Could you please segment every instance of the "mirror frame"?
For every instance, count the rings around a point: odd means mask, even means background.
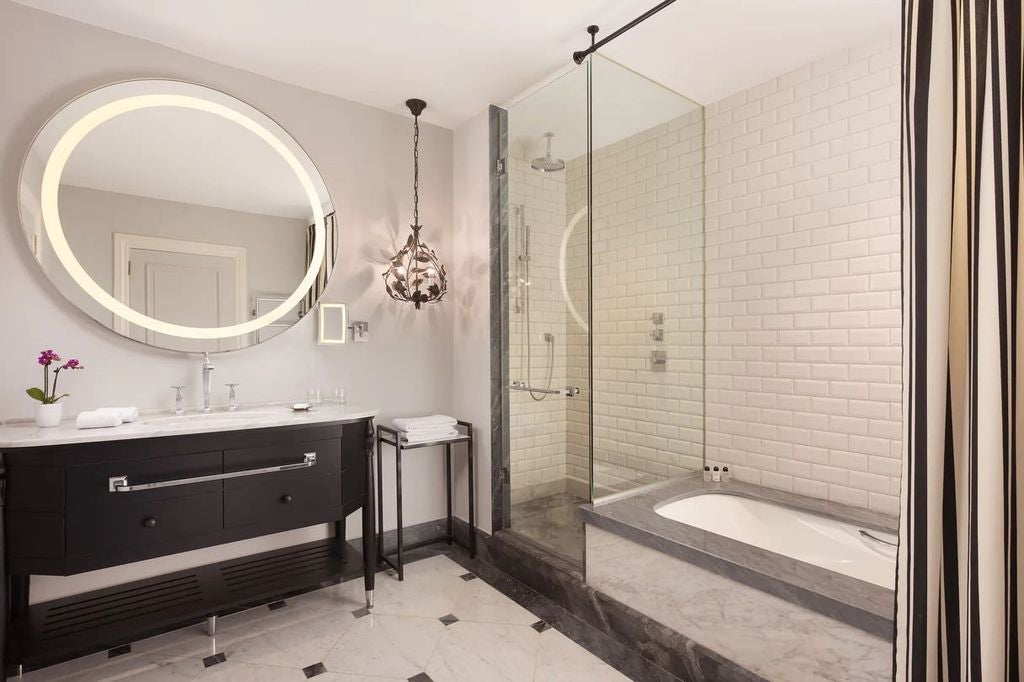
[[[108,325],[83,309],[60,288],[44,268],[44,273],[58,291],[88,317],[114,333],[147,346],[170,350],[177,350],[135,339],[120,330],[133,324],[158,333],[179,338],[215,340],[250,338],[236,349],[213,349],[209,352],[230,352],[262,343],[255,333],[279,320],[302,304],[319,278],[326,259],[327,243],[334,245],[335,252],[329,262],[321,295],[332,277],[337,261],[337,221],[331,220],[332,233],[329,239],[327,217],[335,212],[334,205],[322,176],[304,148],[275,120],[237,97],[207,86],[177,79],[141,78],[115,82],[86,91],[57,109],[39,129],[29,145],[19,173],[19,215],[29,248],[42,269],[39,246],[25,214],[28,202],[38,211],[46,237],[62,267],[78,287],[113,315],[113,324]],[[207,112],[237,124],[249,131],[275,151],[295,174],[309,203],[313,218],[314,244],[308,268],[296,289],[275,308],[253,319],[222,327],[195,327],[165,322],[135,310],[109,293],[92,278],[75,256],[66,239],[60,217],[58,197],[62,173],[75,148],[95,128],[118,115],[159,106],[174,106]],[[119,97],[88,110],[64,128],[47,155],[40,178],[27,179],[30,158],[40,142],[62,115],[87,100],[114,89],[127,90],[151,84],[160,92]],[[210,94],[226,103],[201,98],[201,94]]]

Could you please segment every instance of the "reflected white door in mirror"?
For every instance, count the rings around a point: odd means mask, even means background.
[[[287,132],[267,116],[232,96],[195,84],[166,80],[137,80],[108,85],[80,96],[55,113],[37,134],[25,158],[19,182],[19,203],[23,227],[34,257],[57,289],[89,316],[120,335],[152,346],[188,352],[212,352],[239,349],[274,337],[312,310],[326,287],[338,256],[334,208],[323,180],[307,154]]]

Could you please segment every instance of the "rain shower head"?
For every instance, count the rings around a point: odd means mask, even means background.
[[[531,163],[531,167],[535,170],[543,172],[551,172],[563,170],[565,167],[565,162],[561,159],[552,158],[551,149],[552,139],[555,133],[547,131],[544,135],[547,143],[547,151],[545,156],[534,159]]]

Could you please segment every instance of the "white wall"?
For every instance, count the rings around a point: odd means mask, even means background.
[[[199,82],[241,98],[279,122],[307,151],[323,175],[336,207],[340,232],[340,263],[324,299],[349,303],[350,319],[370,321],[371,342],[340,347],[316,347],[314,319],[307,319],[265,345],[218,357],[214,385],[237,380],[243,402],[301,398],[310,386],[345,387],[353,402],[381,408],[382,417],[452,411],[453,329],[487,308],[486,286],[453,298],[449,303],[417,311],[387,299],[380,278],[386,257],[405,236],[411,219],[410,119],[212,63],[159,46],[28,9],[3,0],[0,4],[0,267],[4,282],[0,287],[0,351],[0,419],[31,417],[33,406],[23,390],[39,381],[35,357],[42,347],[80,358],[87,368],[64,384],[72,396],[65,407],[70,414],[103,403],[135,404],[142,408],[172,407],[171,384],[189,384],[188,399],[194,406],[200,398],[198,358],[150,349],[115,335],[91,321],[53,289],[28,251],[19,225],[16,190],[20,163],[36,131],[57,108],[84,91],[113,81],[142,77],[167,77]],[[455,262],[452,246],[452,132],[429,125],[421,126],[421,209],[425,239],[447,263]],[[405,520],[409,525],[445,515],[441,459],[437,453],[406,460]],[[98,584],[138,577],[142,573],[128,568],[69,579],[38,578],[33,584],[35,601]],[[289,543],[310,535],[299,533],[227,549],[240,554]],[[162,560],[147,570],[160,573],[176,566],[173,560]],[[487,419],[478,418],[480,441],[488,440]],[[385,527],[394,527],[393,502],[386,507]],[[385,490],[390,490],[393,467],[385,463]],[[359,535],[357,516],[350,522],[350,536]],[[481,510],[488,508],[486,489],[481,489]],[[200,563],[195,555],[177,560]],[[481,457],[481,471],[488,467],[488,458]]]
[[[877,43],[843,51],[707,106],[707,458],[710,463],[726,463],[745,481],[895,514],[898,510],[901,440],[901,363],[899,129],[899,42],[895,36]]]
[[[489,533],[491,528],[491,455],[490,326],[490,212],[489,121],[488,112],[484,111],[460,126],[454,133],[453,195],[454,209],[452,262],[450,268],[451,284],[454,294],[448,304],[453,309],[452,377],[452,414],[475,424],[477,436],[475,444],[478,467],[475,472],[478,527]],[[456,486],[456,512],[466,520],[466,477],[460,476]]]

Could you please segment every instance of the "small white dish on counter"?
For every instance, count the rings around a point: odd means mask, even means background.
[[[296,412],[308,412],[312,407],[310,403],[296,403],[291,406],[292,410]]]

